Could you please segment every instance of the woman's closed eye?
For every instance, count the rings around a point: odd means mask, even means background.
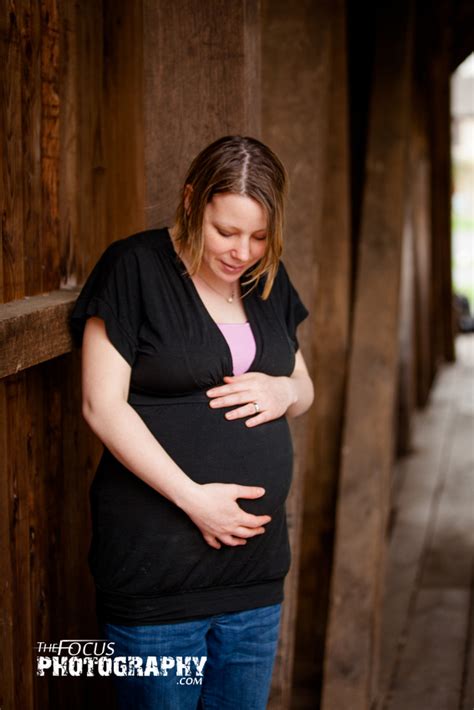
[[[235,235],[222,232],[221,230],[217,230],[220,236],[224,237],[229,238]],[[265,235],[261,237],[252,237],[258,241],[263,241],[266,239],[266,235]]]

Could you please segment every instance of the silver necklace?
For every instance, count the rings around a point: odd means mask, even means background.
[[[231,296],[227,297],[222,294],[210,284],[199,274],[196,275],[210,288],[223,298],[229,303],[233,302],[235,296],[235,292],[233,288],[232,287],[232,292]]]

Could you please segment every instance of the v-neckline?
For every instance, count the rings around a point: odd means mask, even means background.
[[[180,270],[180,274],[186,281],[189,285],[195,301],[203,314],[204,318],[209,322],[216,335],[217,339],[222,343],[226,352],[228,364],[233,375],[234,372],[232,354],[227,340],[219,327],[218,323],[214,320],[202,299],[192,279],[187,272],[187,268],[174,247],[170,232],[168,226],[165,229],[169,247],[177,265],[185,270],[184,275]],[[247,319],[246,323],[250,325],[255,341],[256,347],[255,355],[251,363],[246,372],[252,372],[260,356],[261,344],[260,332],[252,310],[251,303],[252,292],[247,298],[246,302],[244,298],[242,283],[241,281],[249,270],[246,270],[239,278],[241,289],[243,306]]]

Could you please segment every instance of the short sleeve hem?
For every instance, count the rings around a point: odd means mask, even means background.
[[[108,339],[131,367],[134,362],[138,345],[138,333],[141,323],[141,309],[140,302],[141,296],[139,267],[136,250],[129,249],[121,241],[111,244],[102,255],[84,284],[70,316],[70,327],[74,343],[80,348],[82,344],[87,317],[94,316],[101,318],[105,323]]]
[[[108,337],[111,342],[129,365],[133,364],[136,346],[134,342],[126,332],[117,319],[109,305],[99,297],[95,296],[88,303],[84,305],[82,312],[80,311],[72,317],[71,322],[73,330],[78,320],[77,340],[78,344],[82,344],[83,333],[87,317],[94,316],[101,318],[105,324]]]

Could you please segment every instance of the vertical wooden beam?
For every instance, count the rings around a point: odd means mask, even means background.
[[[451,362],[455,360],[454,347],[452,293],[451,262],[451,195],[452,189],[451,166],[450,104],[451,20],[452,4],[447,0],[439,0],[427,11],[427,24],[431,35],[430,51],[431,59],[429,67],[430,103],[430,113],[431,191],[432,196],[431,209],[432,235],[432,342],[432,372],[433,378],[439,365],[445,361]]]
[[[313,406],[304,419],[292,424],[296,452],[293,485],[287,506],[292,548],[292,567],[286,583],[281,639],[275,671],[270,707],[287,708],[291,698],[298,702],[309,696],[311,708],[317,702],[321,681],[334,523],[334,511],[343,405],[349,314],[350,266],[348,124],[345,22],[346,18],[345,2],[267,2],[263,4],[262,25],[262,134],[265,141],[275,148],[289,170],[291,185],[285,236],[284,260],[301,295],[311,312],[310,328],[302,328],[300,343],[315,380],[317,395]]]
[[[299,657],[298,668],[305,658],[317,690],[322,690],[324,648],[327,625],[335,527],[335,515],[344,411],[350,329],[351,272],[352,265],[349,136],[347,37],[346,33],[347,9],[346,0],[334,0],[330,3],[331,13],[331,49],[329,70],[328,119],[323,184],[323,206],[320,235],[315,240],[318,282],[313,301],[312,363],[315,377],[316,395],[311,424],[314,457],[308,467],[304,493],[303,564],[300,579],[302,585],[298,613],[298,632],[308,645]]]
[[[13,569],[10,540],[11,522],[11,504],[9,484],[9,470],[7,462],[9,449],[7,432],[8,420],[5,383],[2,379],[0,383],[0,449],[3,453],[0,457],[0,539],[2,543],[0,547],[0,685],[0,708],[14,708],[14,691],[15,669],[13,649],[13,595],[14,591],[12,587]]]
[[[80,160],[82,154],[87,159],[87,154],[79,143],[81,133],[80,94],[78,87],[79,76],[85,74],[89,80],[89,75],[79,63],[79,47],[81,36],[81,18],[87,17],[88,13],[83,12],[80,18],[77,3],[73,0],[63,0],[60,21],[60,67],[59,71],[61,114],[59,139],[60,143],[59,188],[58,192],[61,252],[61,286],[76,285],[77,279],[84,280],[78,255],[89,252],[89,244],[88,240],[90,225],[86,225],[79,244],[79,228],[81,215],[89,215],[89,193],[81,182],[82,175],[88,175],[87,167],[81,171]],[[89,83],[84,99],[95,96],[93,86]],[[88,42],[89,56],[98,59]],[[84,132],[89,125],[85,120],[81,128]],[[81,194],[80,202],[76,197]]]
[[[135,43],[127,46],[124,37],[118,37],[114,24],[105,31],[103,3],[90,1],[79,4],[73,0],[63,0],[61,7],[60,60],[60,98],[61,102],[60,145],[61,156],[59,190],[61,265],[61,287],[72,287],[82,283],[108,244],[123,234],[115,232],[115,219],[123,222],[123,215],[135,199],[133,212],[139,212],[140,206],[134,191],[138,182],[137,170],[132,168],[126,157],[134,147],[133,130],[129,124],[126,128],[132,137],[129,141],[122,137],[114,146],[113,140],[120,124],[129,121],[129,110],[117,111],[117,106],[109,107],[112,81],[104,75],[104,64],[108,66],[105,54],[114,43],[119,44],[126,55],[133,56]],[[123,155],[125,167],[121,170],[118,162]],[[110,220],[106,217],[107,199],[109,203]],[[105,117],[105,107],[111,109]],[[115,198],[118,190],[121,198]],[[108,181],[111,187],[106,190]],[[126,24],[129,29],[129,17]]]
[[[395,449],[397,454],[406,454],[411,450],[412,430],[412,415],[416,404],[414,377],[414,350],[415,342],[414,305],[415,297],[414,293],[415,277],[414,271],[415,265],[414,234],[413,217],[414,208],[413,192],[407,196],[402,242],[400,287],[399,326],[399,360],[397,393],[396,416],[394,422]],[[407,174],[409,184],[413,186],[414,167],[411,161],[410,170]]]
[[[24,202],[23,233],[16,235],[16,239],[24,242],[25,295],[34,295],[42,292],[42,275],[43,277],[41,244],[42,187],[41,160],[42,95],[41,72],[41,16],[39,4],[36,0],[23,0],[21,22],[22,29],[21,37],[22,74],[21,89],[22,111],[22,145],[23,167],[22,171]]]
[[[52,290],[59,286],[60,245],[59,238],[59,204],[58,197],[59,175],[59,54],[59,34],[60,30],[58,0],[41,0],[41,102],[42,106],[41,139],[42,210],[41,233],[41,241],[42,291]]]
[[[48,641],[50,637],[50,616],[53,612],[52,606],[47,602],[51,600],[48,587],[48,569],[50,562],[50,547],[48,537],[49,518],[48,509],[52,504],[54,496],[45,496],[44,453],[46,439],[43,424],[43,401],[44,391],[41,367],[28,369],[23,374],[26,390],[26,406],[23,418],[25,455],[29,489],[29,494],[27,498],[29,525],[29,568],[31,616],[31,631],[32,665],[30,672],[33,678],[34,708],[50,707],[48,680],[40,681],[36,680],[36,644],[40,641]]]
[[[243,0],[226,3],[216,0],[198,3],[187,0],[143,0],[143,58],[145,70],[144,82],[145,222],[148,227],[169,224],[173,219],[181,181],[190,161],[200,149],[224,134],[259,134],[259,0]]]
[[[21,10],[4,1],[0,6],[0,132],[2,138],[2,159],[0,163],[1,175],[0,203],[1,215],[1,258],[2,273],[0,278],[1,298],[3,302],[24,296],[24,287],[23,214],[23,175],[21,77],[22,70],[21,53]]]
[[[30,538],[30,514],[29,497],[31,496],[26,446],[26,436],[29,432],[25,424],[26,396],[25,372],[8,378],[5,383],[8,418],[7,433],[9,450],[7,473],[9,486],[8,495],[10,527],[8,542],[11,548],[13,573],[12,580],[13,602],[13,618],[16,622],[13,631],[13,658],[15,683],[14,692],[14,707],[29,709],[33,707],[33,685],[32,662],[33,652],[31,614]]]
[[[103,117],[103,153],[105,173],[105,191],[106,207],[105,216],[106,244],[145,228],[144,209],[145,189],[144,106],[148,100],[144,90],[144,76],[150,69],[144,62],[144,45],[146,28],[143,24],[143,0],[103,0],[103,85],[98,89],[103,91],[102,103]],[[90,134],[91,146],[96,152],[98,146],[92,144],[96,136]],[[162,140],[169,140],[168,136],[162,134]],[[90,65],[91,77],[95,67]]]
[[[431,302],[432,293],[431,246],[431,188],[430,184],[431,164],[429,133],[430,112],[429,99],[429,87],[426,80],[430,59],[430,35],[427,31],[428,24],[427,9],[422,3],[416,3],[414,55],[414,65],[412,95],[412,134],[411,145],[412,149],[413,181],[412,193],[413,207],[414,253],[415,263],[414,272],[415,284],[414,318],[415,368],[416,404],[420,407],[424,407],[428,400],[433,374],[432,370],[431,333],[433,328]]]
[[[376,51],[370,112],[365,190],[363,200],[346,410],[338,504],[335,562],[331,590],[331,606],[325,663],[323,709],[348,708],[355,710],[369,710],[376,694],[380,618],[386,531],[393,449],[393,420],[398,361],[398,329],[401,245],[405,206],[410,97],[412,26],[412,1],[376,5]]]

